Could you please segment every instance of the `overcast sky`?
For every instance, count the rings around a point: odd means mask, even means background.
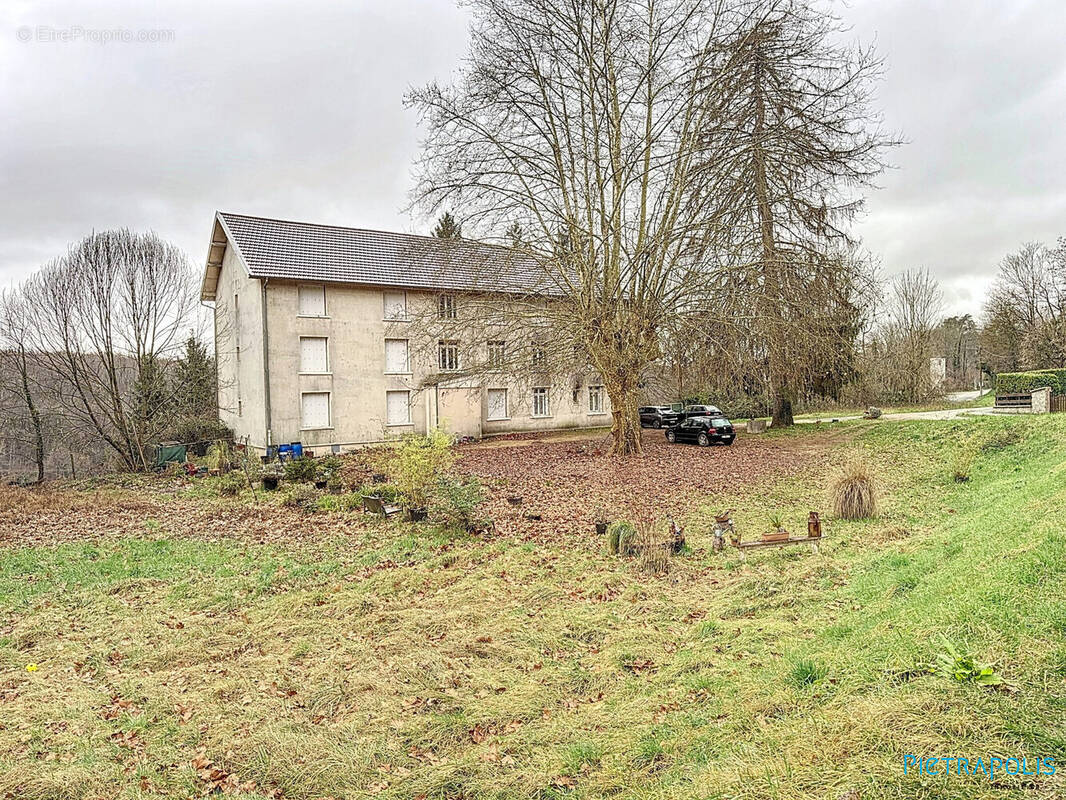
[[[217,209],[352,226],[424,232],[430,225],[403,212],[419,139],[414,116],[401,102],[406,87],[451,76],[466,50],[466,19],[450,0],[360,0],[303,2],[26,2],[6,0],[0,8],[0,283],[11,284],[91,231],[113,227],[150,228],[184,248],[197,266],[204,262],[212,214]],[[887,273],[927,266],[943,283],[952,312],[977,312],[1000,257],[1027,240],[1053,241],[1066,233],[1066,19],[1062,0],[853,0],[837,9],[861,41],[875,41],[888,66],[877,96],[888,128],[902,132],[909,144],[890,154],[896,167],[870,196],[859,232]],[[101,41],[114,29],[163,41]]]

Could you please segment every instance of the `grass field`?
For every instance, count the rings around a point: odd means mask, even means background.
[[[553,798],[1051,798],[1066,795],[1066,421],[1056,417],[842,424],[832,436],[809,428],[768,434],[761,449],[712,452],[734,460],[795,453],[797,469],[758,472],[736,487],[692,484],[687,523],[689,547],[664,575],[647,575],[587,533],[538,537],[507,528],[488,540],[395,522],[371,524],[342,513],[316,514],[287,541],[287,517],[265,537],[175,535],[169,508],[187,519],[217,500],[183,497],[120,512],[138,489],[107,495],[128,524],[123,534],[95,537],[76,521],[85,501],[61,491],[76,538],[65,543],[52,515],[47,543],[0,548],[0,795],[22,798],[190,797],[213,791],[244,798]],[[881,479],[880,516],[864,523],[829,520],[819,556],[804,548],[754,552],[746,561],[710,550],[711,511],[734,505],[742,534],[755,539],[775,510],[797,531],[811,508],[826,510],[831,468],[857,452],[865,454]],[[1063,765],[1054,776],[903,774],[904,755],[1053,758]],[[993,666],[1009,683],[998,690],[927,673],[946,644]],[[232,527],[269,525],[271,517],[226,511]],[[0,503],[31,508],[17,525],[34,526],[33,502],[8,491]],[[548,452],[526,447],[531,469]]]

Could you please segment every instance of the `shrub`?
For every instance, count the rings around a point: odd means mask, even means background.
[[[646,522],[639,525],[635,539],[635,547],[638,558],[638,566],[641,571],[651,574],[660,574],[668,571],[670,567],[673,553],[672,541],[670,537],[662,533],[661,526],[650,522]]]
[[[834,509],[837,517],[852,520],[865,519],[874,516],[876,512],[876,493],[873,473],[868,461],[853,457],[845,466],[834,482],[832,490]]]
[[[608,548],[612,554],[630,555],[635,552],[635,545],[636,529],[632,524],[626,521],[617,521],[610,524],[607,531]]]
[[[306,511],[314,511],[317,505],[318,496],[312,484],[301,483],[290,486],[282,496],[281,504],[286,507],[290,508],[294,508]]]
[[[338,476],[343,465],[342,459],[335,455],[331,455],[322,459],[314,461],[315,467],[315,476],[317,480],[324,480],[328,482]]]
[[[409,506],[417,508],[427,507],[438,484],[455,460],[451,436],[438,429],[425,436],[412,434],[403,438],[392,459],[390,472]]]
[[[232,471],[220,477],[218,485],[218,491],[221,496],[226,496],[231,497],[239,495],[242,490],[248,485],[245,475],[241,472]]]
[[[1005,394],[1027,393],[1039,388],[1050,387],[1053,395],[1059,395],[1066,394],[1066,369],[1047,369],[1022,372],[1006,373],[1001,373],[996,376],[995,391],[996,395]]]
[[[795,662],[789,672],[788,677],[790,683],[798,688],[804,688],[812,685],[820,681],[826,677],[828,671],[825,667],[810,659],[802,659]]]
[[[958,483],[963,483],[969,481],[974,458],[974,453],[972,449],[968,448],[964,448],[954,455],[952,469],[952,476],[954,481]]]
[[[476,511],[486,497],[481,483],[476,479],[465,481],[451,476],[447,476],[441,479],[434,494],[433,505],[434,511],[450,524],[465,528],[471,527],[474,523]]]
[[[317,475],[317,467],[314,459],[302,458],[286,461],[283,468],[285,480],[294,483],[303,483],[314,481]]]
[[[385,502],[389,504],[399,504],[403,502],[404,498],[403,493],[397,485],[388,483],[368,483],[359,488],[358,493],[360,497],[365,496],[374,496],[379,497]]]

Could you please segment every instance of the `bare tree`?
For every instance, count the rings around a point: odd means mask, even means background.
[[[555,374],[592,368],[601,378],[613,406],[613,453],[626,454],[641,451],[637,405],[646,370],[661,356],[665,322],[683,317],[695,321],[715,288],[720,288],[715,219],[693,198],[692,189],[712,120],[708,92],[713,91],[721,51],[715,46],[731,19],[727,3],[702,0],[666,0],[654,3],[614,0],[472,0],[471,58],[455,87],[430,85],[412,92],[407,101],[419,111],[427,131],[414,199],[424,208],[462,207],[468,225],[496,238],[519,225],[518,254],[532,264],[533,286],[507,286],[509,301],[482,304],[484,328],[525,329],[530,340],[515,353],[531,373],[548,365]],[[500,283],[486,275],[486,292]]]
[[[722,68],[715,85],[708,90],[715,107],[707,121],[708,157],[700,192],[732,237],[730,249],[741,266],[744,281],[751,289],[755,335],[764,343],[775,426],[792,425],[792,405],[810,367],[847,343],[830,333],[819,319],[841,287],[853,284],[855,274],[834,275],[832,270],[852,265],[834,253],[852,245],[847,226],[862,205],[861,191],[883,170],[882,152],[900,141],[883,133],[870,106],[871,88],[881,71],[881,62],[871,49],[841,43],[839,22],[811,0],[754,0],[738,5],[743,10],[731,35],[720,43]]]
[[[43,482],[45,475],[45,438],[39,400],[39,388],[36,380],[38,370],[34,367],[40,362],[30,345],[30,317],[25,297],[21,291],[9,289],[0,298],[0,339],[3,345],[2,357],[6,367],[3,371],[9,389],[8,394],[16,398],[19,412],[23,412],[28,422],[28,437],[33,449],[38,483]],[[12,425],[6,429],[11,433]]]
[[[126,469],[139,470],[149,467],[148,447],[171,422],[166,412],[170,402],[165,374],[196,312],[194,277],[183,252],[154,235],[118,230],[94,234],[71,248],[67,255],[45,266],[25,283],[28,338],[43,366],[51,373],[58,403],[72,426],[103,441]]]

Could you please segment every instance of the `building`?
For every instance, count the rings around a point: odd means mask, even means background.
[[[513,293],[534,291],[537,271],[507,248],[470,242],[278,220],[219,212],[215,215],[200,298],[214,303],[215,349],[218,366],[220,417],[242,441],[257,449],[297,440],[307,447],[337,451],[441,426],[454,434],[473,437],[510,432],[609,425],[610,405],[603,387],[593,376],[550,377],[533,384],[502,372],[475,378],[462,374],[463,355],[484,347],[489,357],[509,344],[504,338],[481,341],[440,340],[429,357],[417,354],[408,329],[416,309],[432,308],[442,319],[463,314],[465,297],[474,292]],[[508,331],[507,337],[523,337],[523,331]]]

